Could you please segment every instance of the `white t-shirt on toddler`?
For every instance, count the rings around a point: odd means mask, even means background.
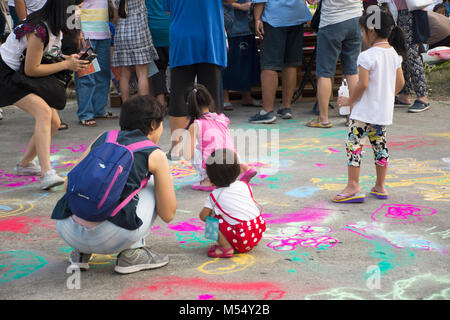
[[[401,68],[402,59],[393,48],[372,47],[360,54],[357,61],[358,65],[369,71],[369,81],[368,86],[359,100],[355,102],[350,119],[358,120],[367,123],[379,125],[392,125],[395,96],[396,73],[398,68]]]
[[[249,221],[257,218],[260,214],[260,210],[254,201],[250,192],[248,185],[241,181],[236,181],[228,187],[215,189],[212,193],[217,202],[224,211],[231,216],[244,221]],[[214,213],[220,216],[231,225],[239,224],[241,222],[231,218],[226,215],[219,209],[210,196],[206,199],[204,207],[214,210]]]

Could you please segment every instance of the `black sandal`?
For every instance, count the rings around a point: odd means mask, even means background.
[[[68,124],[64,122],[61,122],[59,127],[58,129],[59,131],[66,130],[69,128]]]

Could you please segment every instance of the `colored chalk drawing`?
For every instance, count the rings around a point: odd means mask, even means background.
[[[281,189],[283,184],[291,180],[292,176],[288,174],[280,173],[276,173],[278,174],[270,175],[259,175],[252,179],[251,183],[249,184],[252,186],[265,186],[270,188],[271,189]]]
[[[311,196],[315,193],[320,190],[319,188],[312,186],[313,187],[306,186],[302,186],[304,187],[299,187],[289,191],[285,193],[286,195],[291,196],[298,198],[306,198]]]
[[[39,241],[57,238],[58,234],[56,231],[56,221],[46,217],[11,217],[9,218],[0,220],[0,239],[8,240],[29,241]],[[47,229],[46,236],[41,235],[42,228]]]
[[[392,300],[450,300],[450,275],[436,275],[431,273],[427,273],[414,276],[409,278],[396,281],[388,292],[383,294],[378,294],[377,291],[358,288],[344,287],[321,291],[313,294],[309,294],[305,296],[305,300],[365,300],[369,299]]]
[[[326,218],[334,213],[334,209],[327,209],[325,204],[323,207],[316,207],[314,206],[306,207],[298,211],[282,214],[278,214],[264,213],[263,216],[265,219],[267,225],[276,224],[297,223],[301,222],[305,223],[310,222],[321,222]]]
[[[373,248],[369,250],[369,256],[378,260],[382,260],[378,264],[379,269],[381,275],[385,275],[389,271],[397,267],[410,266],[415,264],[415,255],[413,250],[409,249],[403,250],[399,250],[395,251],[393,247],[389,243],[382,241],[366,240],[365,241],[373,245]],[[367,278],[370,274],[364,273],[367,280]]]
[[[337,148],[336,149],[342,148],[342,144],[331,144],[322,142],[319,138],[289,138],[287,139],[281,139],[279,142],[279,146],[276,146],[271,143],[268,144],[268,148],[273,148],[278,147],[280,155],[288,158],[292,156],[296,158],[309,156],[312,153],[325,154],[332,157],[343,157],[339,154],[329,149]]]
[[[188,231],[186,232],[193,231],[204,231],[205,229],[205,223],[199,219],[197,218],[193,218],[188,221],[187,221],[178,222],[173,224],[168,224],[167,227],[172,230],[179,231]]]
[[[0,252],[0,284],[11,281],[20,279],[28,276],[47,265],[46,261],[43,257],[39,256],[33,252],[29,251],[20,251],[13,250],[9,251],[4,251]]]
[[[422,221],[424,216],[430,216],[436,214],[437,210],[429,207],[412,205],[408,204],[383,204],[382,206],[372,213],[371,217],[373,221],[388,223],[414,223]]]
[[[438,227],[434,226],[430,228],[427,228],[425,231],[430,233],[430,235],[435,235],[443,239],[445,239],[450,238],[450,229],[446,229],[446,230],[430,232],[430,231],[434,230]]]
[[[36,176],[21,176],[13,174],[8,173],[4,170],[0,169],[0,187],[7,188],[12,188],[25,186],[40,181],[40,178]]]
[[[6,199],[4,200],[0,200],[0,218],[2,218],[14,216],[23,214],[28,212],[33,209],[34,206],[32,202],[23,202],[22,200],[18,199]]]
[[[253,256],[249,254],[235,254],[232,258],[228,259],[215,258],[214,260],[206,262],[197,268],[197,270],[203,273],[211,275],[212,274],[216,275],[221,274],[227,274],[242,271],[253,265],[256,262]]]
[[[213,297],[218,300],[222,300],[226,296],[231,294],[235,300],[247,300],[251,299],[262,300],[277,300],[282,298],[286,293],[278,284],[264,281],[256,282],[248,282],[244,281],[234,282],[224,282],[217,279],[185,278],[174,276],[169,277],[163,277],[157,278],[153,277],[145,282],[141,282],[134,285],[130,288],[123,291],[119,298],[123,300],[154,299],[161,300],[161,299],[194,300],[200,297]]]
[[[192,184],[199,181],[199,176],[197,172],[190,162],[185,160],[170,162],[170,171],[172,176],[174,180],[174,186],[175,190],[179,190],[185,185]]]
[[[414,148],[422,148],[428,146],[433,146],[438,144],[438,140],[434,140],[429,138],[413,136],[390,136],[387,143],[387,148],[390,150],[408,150]]]
[[[205,238],[204,237],[203,235],[199,236],[194,232],[183,231],[181,232],[177,232],[176,234],[177,240],[181,245],[182,248],[187,249],[195,249],[202,248],[207,246],[214,241],[209,240]]]
[[[382,225],[378,223],[369,223],[363,221],[355,223],[349,224],[341,228],[350,231],[370,240],[382,239],[388,242],[393,247],[400,249],[408,248],[417,250],[434,251],[438,252],[442,254],[446,254],[447,250],[439,245],[428,240],[419,235],[410,235],[400,231],[393,231],[389,232],[383,229]]]
[[[391,159],[389,162],[389,171],[398,174],[422,174],[439,173],[443,173],[439,168],[431,167],[439,162],[430,160],[424,161],[418,161],[412,158],[402,158],[400,159]]]

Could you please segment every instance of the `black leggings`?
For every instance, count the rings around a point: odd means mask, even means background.
[[[222,105],[221,76],[222,70],[220,66],[214,64],[204,63],[178,67],[171,69],[171,87],[169,109],[169,116],[178,117],[182,117],[187,116],[187,110],[186,103],[184,100],[185,93],[188,87],[194,83],[196,75],[197,77],[197,82],[205,86],[209,91],[214,101],[216,108],[216,112],[221,113],[223,109]]]

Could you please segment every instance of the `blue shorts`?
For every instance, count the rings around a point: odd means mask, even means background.
[[[362,33],[359,24],[359,17],[358,17],[335,24],[329,25],[319,29],[317,39],[316,73],[317,77],[331,78],[335,75],[338,58],[340,55],[343,71],[343,75],[354,75],[358,74],[357,60],[360,52],[362,40]]]

